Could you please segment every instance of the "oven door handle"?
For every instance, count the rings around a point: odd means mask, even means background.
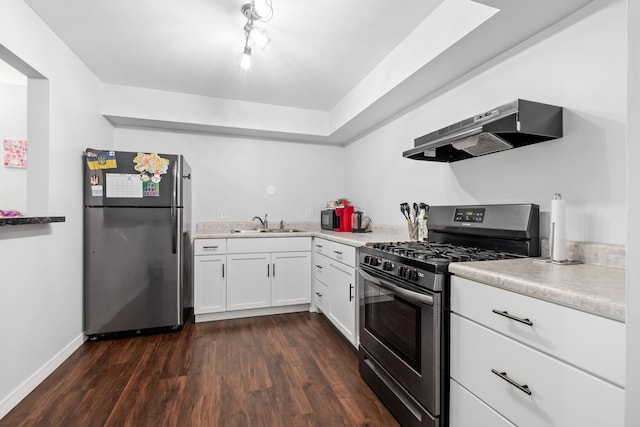
[[[363,279],[369,281],[382,288],[384,288],[412,302],[419,303],[429,306],[434,306],[434,301],[432,296],[423,294],[405,289],[378,278],[365,271],[360,268],[359,272]]]

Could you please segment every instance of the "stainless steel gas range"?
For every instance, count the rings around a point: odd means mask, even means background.
[[[539,206],[531,204],[518,205],[434,206],[430,208],[428,222],[428,241],[388,242],[360,248],[359,260],[360,288],[360,358],[359,367],[361,375],[403,426],[419,426],[444,427],[448,425],[449,365],[449,313],[450,285],[449,262],[505,259],[540,255],[539,236]]]

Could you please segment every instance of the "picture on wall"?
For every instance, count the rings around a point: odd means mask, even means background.
[[[4,139],[4,159],[3,163],[5,167],[18,168],[27,168],[27,145],[28,145],[26,140],[20,140]]]

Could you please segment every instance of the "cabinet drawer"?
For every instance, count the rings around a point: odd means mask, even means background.
[[[328,269],[331,259],[323,255],[317,253],[313,253],[313,263],[312,268],[313,272],[313,276],[316,280],[320,280],[326,284],[328,284],[329,278],[329,269]]]
[[[450,427],[467,427],[471,426],[504,427],[514,427],[514,425],[507,420],[456,382],[451,379],[450,384]]]
[[[327,240],[315,238],[313,244],[313,249],[315,253],[321,254],[355,268],[356,266],[356,248],[352,246],[347,245]]]
[[[553,425],[558,426],[622,426],[624,421],[624,391],[620,388],[484,327],[452,313],[451,318],[451,377],[514,424],[521,426]],[[505,374],[514,382],[527,387],[531,394],[527,394],[494,373],[492,369]]]
[[[226,239],[195,239],[194,244],[194,255],[201,255],[222,254],[226,253]]]
[[[451,307],[452,311],[514,339],[601,377],[623,386],[625,373],[625,324],[559,305],[454,276],[452,280]],[[504,314],[512,315],[522,319],[528,319],[532,324],[530,325],[508,318]],[[503,314],[495,314],[494,310]]]
[[[231,238],[227,240],[227,253],[248,253],[271,252],[282,252],[307,251],[311,251],[311,237],[262,237],[258,238]]]
[[[325,314],[329,312],[329,303],[330,299],[328,294],[329,290],[328,286],[322,282],[314,278],[314,282],[313,298],[314,304]]]

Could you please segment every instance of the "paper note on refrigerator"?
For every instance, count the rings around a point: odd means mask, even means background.
[[[139,174],[126,174],[106,173],[106,198],[143,198],[143,185]]]

